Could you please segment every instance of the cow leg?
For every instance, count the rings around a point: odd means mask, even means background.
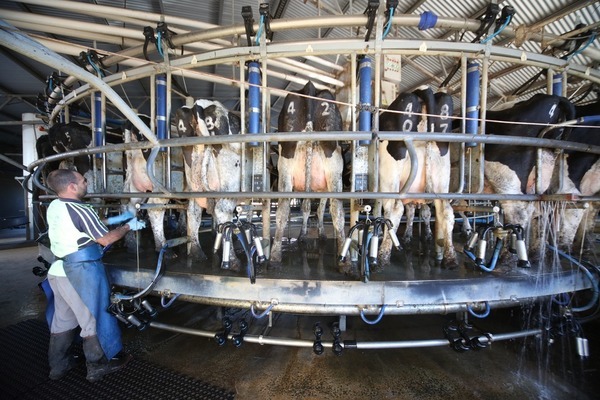
[[[585,215],[585,210],[581,209],[567,209],[563,208],[559,220],[558,219],[559,224],[557,228],[558,238],[558,244],[561,249],[570,252],[572,248],[578,229]]]
[[[270,261],[271,264],[280,264],[282,260],[282,246],[283,234],[287,224],[289,216],[290,208],[290,199],[278,199],[278,205],[276,215],[276,228],[274,240],[272,244],[271,254]]]
[[[166,241],[164,229],[164,218],[165,212],[164,208],[158,208],[156,209],[152,208],[147,210],[148,216],[151,226],[153,234],[155,246],[155,251],[159,253]],[[165,204],[165,200],[157,198],[152,198],[148,200],[148,204],[154,204],[158,205]]]
[[[384,217],[392,222],[392,228],[396,233],[404,211],[404,206],[401,200],[385,199],[383,202]],[[386,231],[382,244],[379,249],[379,261],[381,266],[388,265],[390,262],[392,242]]]
[[[412,241],[413,237],[413,229],[414,219],[416,206],[413,202],[405,205],[406,225],[405,234],[404,232],[403,241],[406,246],[409,246]]]
[[[203,208],[194,199],[190,199],[186,212],[187,226],[187,233],[188,239],[187,250],[188,258],[194,261],[205,261],[207,258],[200,245],[199,238],[199,231],[201,223]]]
[[[430,241],[433,239],[433,235],[431,227],[431,208],[426,204],[422,204],[420,210],[420,216],[424,225],[425,231],[425,239],[426,241]]]
[[[339,147],[329,158],[325,157],[325,177],[328,190],[332,192],[343,192],[342,176],[343,172],[343,159]],[[341,254],[345,238],[345,217],[342,199],[331,199],[330,200],[330,212],[337,242],[337,255]],[[345,262],[339,265],[340,272],[345,273],[349,273],[352,267],[350,258],[348,257]],[[320,201],[319,210],[319,216],[322,221],[322,216],[326,205],[326,198]],[[320,222],[320,229],[322,229],[322,222]]]
[[[600,204],[597,202],[591,202],[589,208],[586,209],[583,217],[577,231],[573,244],[573,249],[577,254],[590,252],[594,238],[593,234],[595,230],[596,218]]]
[[[319,238],[322,242],[326,240],[326,236],[324,230],[324,215],[327,202],[327,199],[324,198],[320,199],[320,200],[317,212],[318,218],[318,232]]]
[[[448,201],[439,199],[434,201],[436,211],[435,234],[436,262],[441,262],[443,267],[450,269],[458,267],[456,256],[453,244],[452,235],[454,224],[454,212]]]
[[[128,253],[136,253],[138,246],[138,241],[139,235],[135,234],[135,233],[131,231],[126,234],[124,238],[124,243]],[[121,206],[121,213],[129,212],[135,215],[137,211],[134,205],[134,201],[140,199],[131,199],[130,202]]]
[[[335,236],[337,241],[337,255],[340,255],[342,250],[345,239],[345,233],[344,229],[345,225],[345,219],[343,205],[343,201],[339,199],[330,199],[330,213],[331,213]],[[344,273],[348,273],[351,268],[351,262],[348,256],[347,261],[339,265],[340,272]]]
[[[302,217],[302,225],[301,232],[298,238],[299,242],[303,242],[305,239],[307,235],[308,231],[308,220],[310,216],[311,206],[311,200],[309,199],[303,199],[301,207]]]

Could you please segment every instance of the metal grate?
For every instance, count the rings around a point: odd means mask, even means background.
[[[125,400],[144,399],[198,399],[225,400],[234,399],[234,393],[207,384],[162,368],[145,361],[137,359],[132,360],[123,371],[107,376],[100,382],[90,383],[85,379],[86,370],[83,362],[59,381],[51,381],[48,377],[49,370],[47,359],[49,332],[46,324],[40,320],[29,320],[0,330],[0,372],[0,398],[7,399],[97,399],[121,399]],[[75,350],[81,355],[81,348]]]

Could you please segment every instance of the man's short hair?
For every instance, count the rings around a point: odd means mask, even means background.
[[[74,171],[66,169],[58,169],[51,172],[50,173],[47,178],[48,187],[57,193],[64,192],[67,188],[69,184],[73,183],[77,183],[77,177]]]

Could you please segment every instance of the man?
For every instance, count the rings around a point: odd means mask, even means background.
[[[122,238],[128,231],[143,229],[146,223],[133,218],[123,225],[109,231],[99,218],[92,205],[81,202],[87,193],[87,179],[77,172],[64,169],[51,171],[47,179],[48,186],[57,193],[58,199],[53,200],[47,210],[48,232],[52,252],[59,259],[52,264],[48,274],[48,280],[54,294],[54,314],[51,321],[49,351],[50,379],[58,380],[76,365],[69,351],[78,326],[82,329],[80,335],[83,339],[83,349],[86,360],[87,372],[87,381],[94,382],[100,380],[105,375],[116,371],[125,366],[131,356],[116,357],[122,349],[121,334],[116,318],[106,310],[109,305],[110,287],[104,266],[101,260],[103,252],[102,246],[107,246]],[[108,224],[125,221],[133,215],[122,215],[107,219]]]

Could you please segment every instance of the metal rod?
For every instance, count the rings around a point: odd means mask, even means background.
[[[244,135],[210,136],[179,138],[175,138],[157,141],[157,144],[140,142],[109,145],[99,148],[88,148],[71,151],[37,160],[28,166],[30,170],[45,162],[62,160],[71,157],[86,154],[94,154],[104,152],[116,152],[129,150],[153,148],[157,145],[161,147],[178,147],[204,144],[208,145],[232,143],[244,143],[252,141],[270,142],[275,141],[315,141],[340,140],[345,141],[370,139],[372,134],[368,133],[341,131],[331,131],[327,132],[298,132]],[[580,151],[595,154],[600,154],[600,146],[590,145],[559,140],[498,135],[469,135],[449,133],[407,132],[395,132],[387,131],[378,133],[378,138],[382,141],[388,140],[425,142],[429,141],[452,142],[460,143],[468,141],[479,143],[528,146]]]
[[[576,201],[581,202],[600,201],[600,196],[580,196],[572,194],[541,195],[535,194],[521,194],[443,193],[406,193],[402,194],[394,192],[251,192],[217,192],[213,191],[201,192],[176,192],[162,191],[164,192],[128,193],[130,192],[99,194],[88,194],[86,198],[112,199],[143,198],[189,199],[196,198],[219,198],[242,199],[256,198],[274,200],[281,199],[310,199],[331,198],[344,200],[357,199],[367,199],[371,200],[386,199],[413,199],[434,200],[438,199],[445,200],[479,200],[484,201],[507,200],[530,201]],[[53,199],[53,196],[40,195],[40,199]],[[49,190],[40,184],[39,188],[45,191]]]
[[[446,339],[431,339],[427,340],[384,341],[360,341],[352,342],[351,346],[347,342],[341,341],[342,347],[355,348],[361,350],[415,348],[449,346],[449,341]],[[295,347],[312,348],[315,341],[307,339],[294,339],[288,338],[245,334],[243,340],[245,342],[263,345],[273,345]],[[154,328],[174,332],[209,338],[214,338],[218,332],[176,326],[153,321],[148,324]],[[521,331],[491,335],[493,342],[497,341],[515,339],[538,335],[542,333],[540,329],[533,329]],[[329,348],[333,346],[333,342],[327,341],[320,341],[324,347]],[[488,337],[482,336],[479,340],[483,343],[489,342]],[[228,334],[228,340],[233,339],[234,334]]]
[[[154,143],[158,140],[114,90],[99,78],[41,45],[19,31],[14,27],[1,20],[0,21],[0,40],[0,44],[18,53],[68,74],[77,77],[82,80],[88,82],[106,95],[111,101],[140,131],[150,142]]]

